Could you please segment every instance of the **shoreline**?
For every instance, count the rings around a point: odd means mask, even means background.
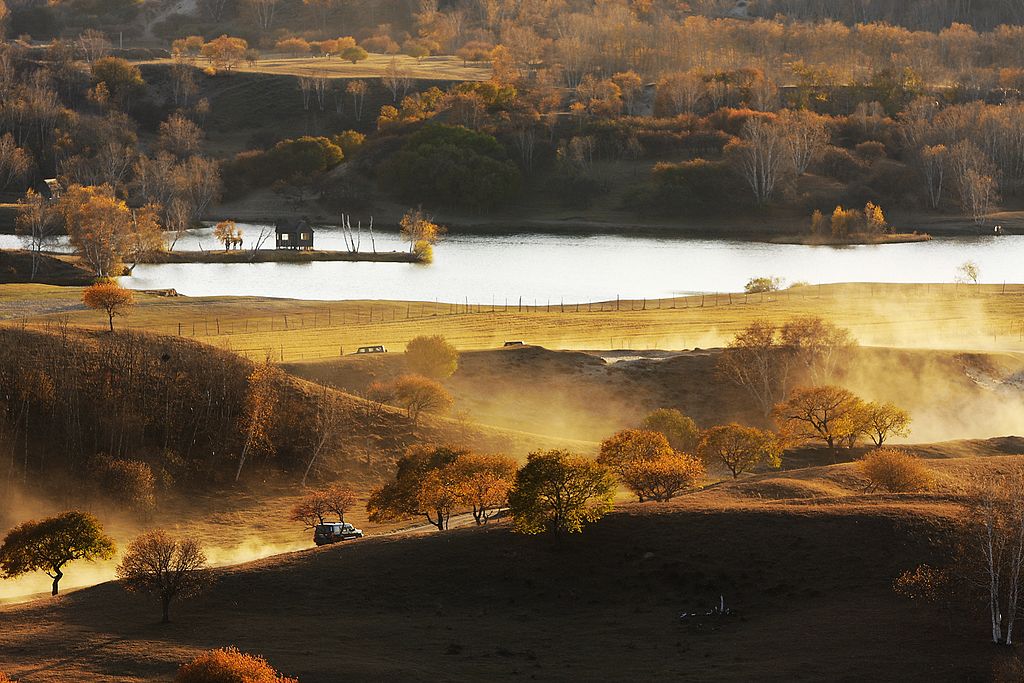
[[[151,254],[139,260],[139,264],[174,264],[197,263],[222,264],[267,263],[280,263],[339,262],[420,263],[425,263],[421,257],[413,253],[396,251],[382,252],[358,252],[323,250],[300,251],[295,250],[261,249],[254,253],[249,250],[217,251],[168,251]]]

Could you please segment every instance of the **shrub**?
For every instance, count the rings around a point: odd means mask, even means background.
[[[150,512],[156,506],[155,487],[155,479],[149,464],[135,460],[118,460],[106,455],[97,455],[90,463],[90,472],[97,490],[112,501],[129,510],[144,513]]]
[[[429,412],[441,414],[445,413],[452,407],[453,399],[440,383],[425,377],[417,375],[404,375],[395,380],[391,388],[395,404],[406,410],[408,416],[415,424],[422,412]]]
[[[440,335],[422,335],[414,338],[406,345],[405,360],[411,371],[424,376],[436,379],[443,379],[452,375],[457,368],[459,355],[457,349]]]
[[[191,662],[182,666],[175,679],[176,683],[298,683],[298,679],[284,677],[271,667],[263,657],[245,654],[232,647],[208,651],[200,655]]]
[[[699,213],[710,213],[733,210],[747,200],[741,179],[727,162],[696,159],[685,162],[656,164],[652,173],[655,186],[649,196],[638,199],[636,208],[653,213],[668,214],[684,211]]]
[[[849,182],[863,175],[867,168],[866,164],[845,149],[831,146],[824,151],[816,165],[817,172],[843,182]]]
[[[872,163],[876,161],[888,157],[886,147],[883,143],[872,140],[860,143],[855,146],[854,151],[857,156],[867,162]]]
[[[760,277],[751,278],[746,284],[744,288],[746,293],[750,294],[757,293],[773,292],[781,289],[784,283],[782,278],[771,276],[764,276]]]
[[[861,473],[869,480],[871,489],[881,489],[889,492],[898,493],[919,491],[928,487],[931,482],[929,471],[919,458],[899,449],[883,448],[872,451],[858,462]]]

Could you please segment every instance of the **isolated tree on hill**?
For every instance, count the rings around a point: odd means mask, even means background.
[[[612,471],[600,464],[564,450],[549,450],[530,453],[527,463],[517,472],[513,488],[509,495],[509,504],[515,532],[531,534],[550,532],[557,537],[569,533],[581,533],[585,525],[599,519],[612,509],[615,489],[615,479]]]
[[[394,480],[385,484],[372,493],[367,505],[370,522],[385,522],[409,516],[424,516],[428,522],[439,530],[446,530],[452,509],[460,502],[457,474],[453,466],[459,458],[469,454],[468,450],[444,447],[413,446],[398,461]]]
[[[355,64],[368,58],[368,53],[364,48],[357,46],[351,46],[343,49],[339,55],[343,60],[348,61]]]
[[[774,433],[733,423],[713,427],[704,432],[698,451],[702,460],[708,464],[719,464],[725,467],[735,479],[741,474],[761,465],[777,468],[781,466],[781,458],[782,446]]]
[[[864,402],[849,390],[837,386],[799,387],[784,401],[779,403],[774,410],[776,424],[788,441],[798,443],[821,440],[833,451],[842,446],[852,447],[859,436],[865,432],[866,426],[865,421]]]
[[[83,303],[90,308],[97,310],[103,310],[108,316],[109,332],[114,333],[113,320],[115,316],[127,316],[134,306],[134,295],[132,290],[124,288],[114,281],[99,281],[88,288],[83,292],[82,299]]]
[[[209,585],[211,579],[206,570],[206,557],[198,541],[191,538],[174,538],[161,529],[143,534],[130,543],[116,571],[118,578],[127,591],[150,594],[160,601],[162,612],[162,623],[170,623],[170,605],[175,601],[195,596]]]
[[[6,578],[14,578],[31,572],[44,571],[52,580],[52,595],[57,595],[59,582],[64,575],[62,570],[68,563],[78,560],[110,559],[114,554],[115,547],[111,538],[105,534],[98,520],[88,512],[70,511],[39,521],[27,521],[13,528],[6,536],[0,550],[0,570]]]
[[[863,405],[864,413],[862,419],[868,436],[877,447],[881,448],[889,438],[895,436],[904,437],[908,435],[911,417],[908,412],[889,402],[884,403],[868,402]]]
[[[459,457],[452,466],[455,470],[458,494],[461,503],[472,508],[475,522],[479,525],[487,523],[493,512],[507,505],[508,495],[514,481],[517,468],[515,461],[507,456],[497,455],[484,455],[469,453]]]
[[[449,377],[454,373],[458,366],[458,359],[459,355],[457,349],[441,335],[422,335],[414,338],[407,344],[405,352],[405,361],[411,371],[420,375],[439,380]]]
[[[688,453],[695,453],[700,437],[700,430],[692,418],[685,415],[676,409],[661,408],[648,415],[641,424],[641,428],[645,430],[660,433],[666,437],[670,446],[677,451]]]
[[[453,401],[452,397],[439,382],[417,375],[403,375],[390,384],[394,403],[405,410],[410,419],[417,424],[421,414],[425,412],[438,413],[445,413],[451,408]]]

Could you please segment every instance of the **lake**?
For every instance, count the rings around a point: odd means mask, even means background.
[[[643,236],[520,234],[498,235],[451,235],[436,246],[431,265],[341,262],[233,264],[180,264],[138,265],[132,277],[121,278],[124,285],[136,289],[173,288],[185,295],[252,295],[304,299],[386,299],[511,304],[523,297],[523,304],[568,303],[626,298],[661,298],[689,293],[740,291],[751,277],[778,276],[788,283],[881,282],[906,283],[953,282],[958,265],[971,259],[979,265],[982,283],[1024,282],[1024,236],[939,238],[921,243],[837,247],[772,244],[742,241]],[[209,227],[191,233],[177,243],[176,249],[214,249],[217,245]],[[316,245],[324,249],[345,249],[340,229],[318,229]],[[404,249],[396,233],[376,233],[377,251]],[[258,226],[240,224],[249,241],[260,231]],[[3,234],[0,247],[18,246],[17,238]],[[361,249],[370,251],[370,239],[364,232]]]

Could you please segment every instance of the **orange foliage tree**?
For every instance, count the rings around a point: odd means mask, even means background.
[[[114,333],[113,319],[116,316],[127,316],[134,305],[134,296],[132,290],[121,287],[118,283],[111,281],[104,281],[93,284],[83,292],[82,300],[85,305],[92,309],[105,311],[108,317],[109,332]]]
[[[99,277],[107,277],[120,274],[125,258],[133,257],[136,261],[146,253],[162,249],[163,241],[154,206],[150,205],[133,213],[124,201],[116,197],[111,187],[105,184],[97,186],[72,185],[61,196],[57,204],[57,210],[63,218],[70,242],[85,264]]]

